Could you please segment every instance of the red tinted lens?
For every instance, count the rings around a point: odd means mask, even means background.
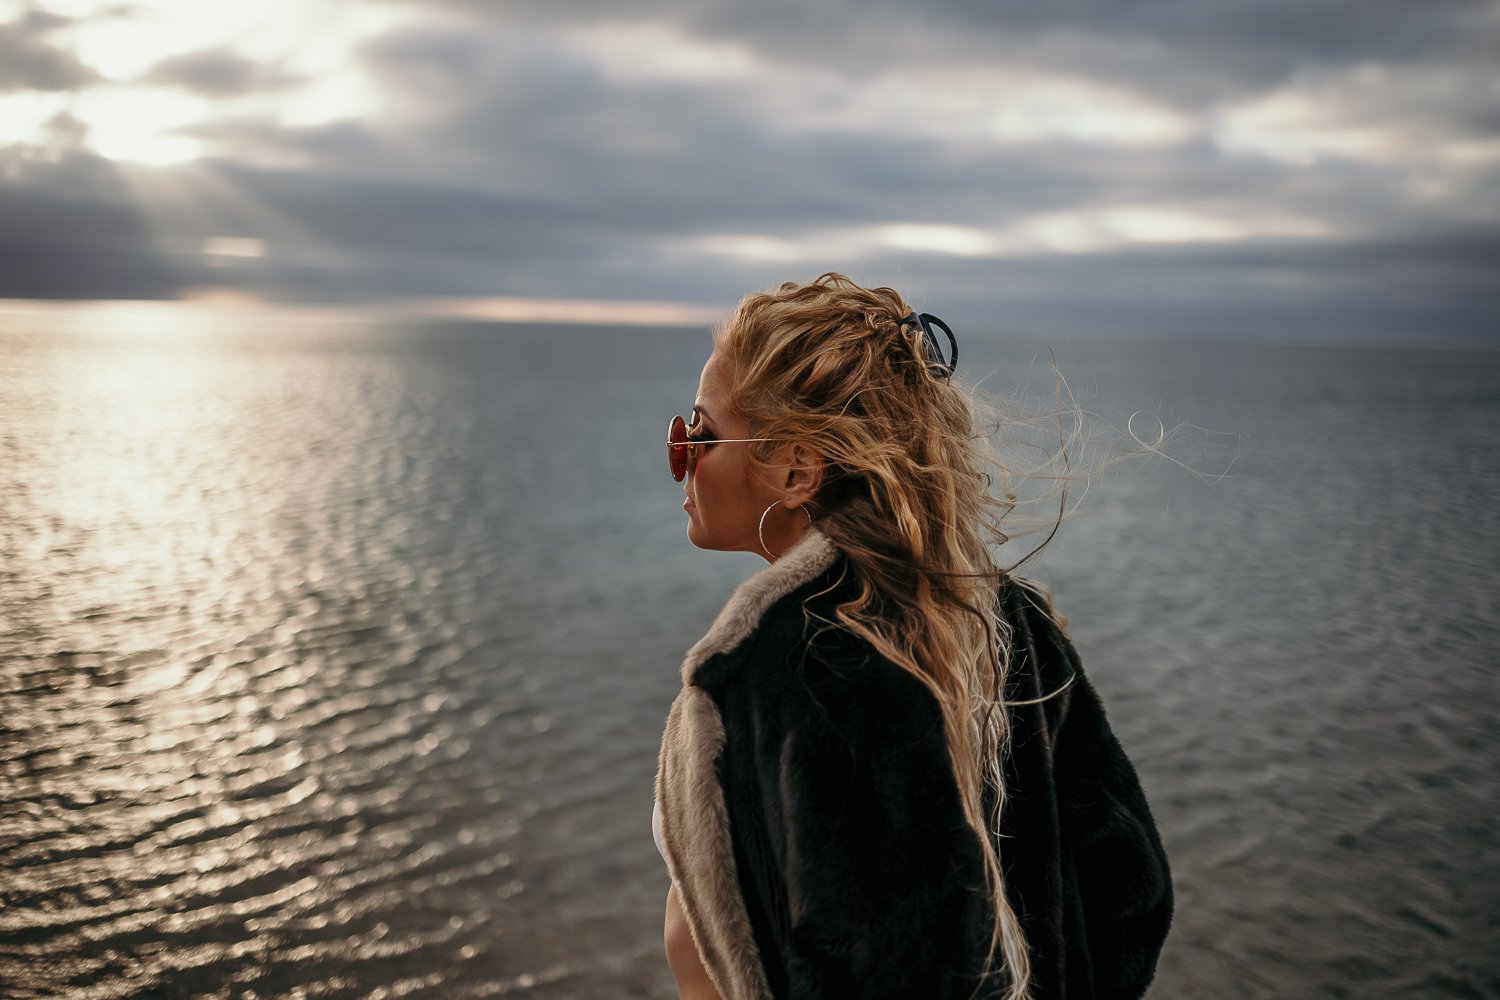
[[[689,449],[686,425],[682,417],[678,415],[673,417],[669,424],[668,437],[669,470],[674,480],[681,482],[689,469]]]

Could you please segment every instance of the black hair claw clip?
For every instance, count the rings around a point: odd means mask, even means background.
[[[958,357],[958,348],[955,336],[947,324],[933,314],[912,312],[900,321],[901,325],[915,324],[920,326],[924,334],[924,348],[930,371],[937,377],[948,379],[956,372]],[[950,346],[950,355],[945,359],[933,333],[933,326],[940,328],[946,336]]]

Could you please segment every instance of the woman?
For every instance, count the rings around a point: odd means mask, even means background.
[[[665,933],[669,960],[683,998],[880,997],[1136,997],[1145,992],[1170,921],[1172,897],[1167,863],[1142,791],[1051,604],[1039,591],[998,569],[991,554],[1007,504],[990,496],[968,397],[951,383],[958,347],[941,320],[913,313],[897,293],[832,275],[748,296],[717,332],[689,423],[674,417],[667,442],[673,477],[685,483],[689,539],[701,548],[758,552],[771,563],[739,586],[706,635],[689,651],[663,736],[653,826],[671,877]],[[950,344],[946,358],[933,338],[936,327]]]

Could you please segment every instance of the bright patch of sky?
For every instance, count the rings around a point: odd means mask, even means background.
[[[361,118],[379,112],[381,92],[357,60],[358,44],[409,20],[413,13],[398,6],[317,3],[304,0],[262,0],[245,4],[204,3],[197,0],[153,0],[132,5],[103,0],[44,0],[29,6],[29,12],[59,18],[48,39],[96,76],[88,83],[69,92],[41,95],[25,92],[0,97],[0,119],[10,123],[4,134],[8,142],[48,145],[48,125],[61,114],[81,123],[81,144],[110,159],[153,164],[175,163],[210,155],[238,155],[247,151],[231,146],[222,148],[196,132],[199,127],[228,119],[259,120],[279,126],[308,126]],[[193,79],[193,56],[202,80]],[[215,60],[223,67],[216,80],[213,74]],[[22,13],[11,5],[12,18]]]

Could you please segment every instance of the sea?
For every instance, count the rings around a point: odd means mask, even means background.
[[[653,772],[682,657],[759,557],[699,551],[686,540],[681,486],[666,475],[666,421],[691,408],[708,330],[253,318],[157,322],[103,312],[0,315],[0,998],[41,998],[674,998],[661,938],[667,877],[650,835]],[[1177,909],[1151,998],[1500,998],[1500,350],[1019,337],[998,331],[960,331],[968,383],[1031,419],[1017,470],[1067,469],[1022,504],[1000,561],[1051,587],[1116,732],[1138,769],[1172,863]]]

